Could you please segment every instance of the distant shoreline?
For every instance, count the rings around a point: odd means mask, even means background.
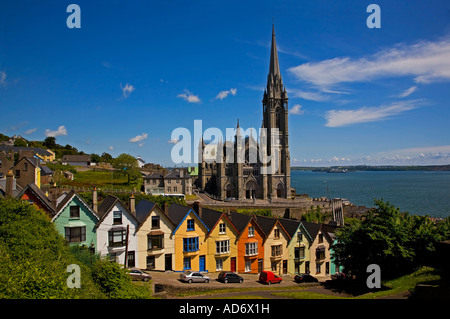
[[[317,167],[307,167],[297,166],[291,167],[291,171],[304,171],[327,172],[336,169],[342,170],[346,170],[347,172],[356,171],[450,171],[450,164],[448,165],[437,165],[415,166],[396,166],[392,165],[374,166],[361,165],[349,166],[339,166]]]

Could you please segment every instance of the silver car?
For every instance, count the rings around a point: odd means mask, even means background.
[[[208,283],[210,280],[211,279],[207,276],[199,272],[196,272],[188,271],[184,273],[181,273],[180,276],[180,280],[186,282],[190,283],[195,282],[201,282]]]

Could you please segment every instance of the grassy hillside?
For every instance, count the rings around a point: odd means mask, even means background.
[[[126,271],[117,264],[102,260],[82,249],[70,249],[63,238],[57,231],[44,212],[26,202],[15,199],[0,199],[0,298],[31,299],[45,299],[56,298],[60,299],[73,298],[93,299],[106,298],[146,298],[150,296],[148,286],[139,286],[132,283]],[[67,283],[68,274],[67,267],[72,264],[77,264],[81,270],[81,288],[68,288]]]

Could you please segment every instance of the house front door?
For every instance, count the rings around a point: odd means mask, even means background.
[[[258,273],[261,273],[263,270],[263,259],[258,259]]]
[[[287,274],[287,266],[288,262],[287,260],[283,260],[283,274]]]
[[[165,270],[168,271],[172,270],[172,254],[166,254],[165,257]]]
[[[201,255],[203,256],[199,256],[199,271],[203,271],[207,270],[205,268],[205,255]]]
[[[231,272],[235,272],[236,270],[236,257],[232,257],[230,261],[231,265],[230,270]]]

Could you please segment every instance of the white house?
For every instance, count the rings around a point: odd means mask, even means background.
[[[97,224],[97,252],[104,256],[108,256],[111,260],[123,265],[125,264],[125,255],[127,255],[126,267],[134,267],[138,264],[137,241],[137,230],[139,223],[135,216],[134,203],[135,199],[132,194],[130,201],[130,209],[125,206],[117,197],[108,195],[101,203],[98,207],[98,216],[101,218]],[[94,203],[96,203],[96,194],[94,191]]]

